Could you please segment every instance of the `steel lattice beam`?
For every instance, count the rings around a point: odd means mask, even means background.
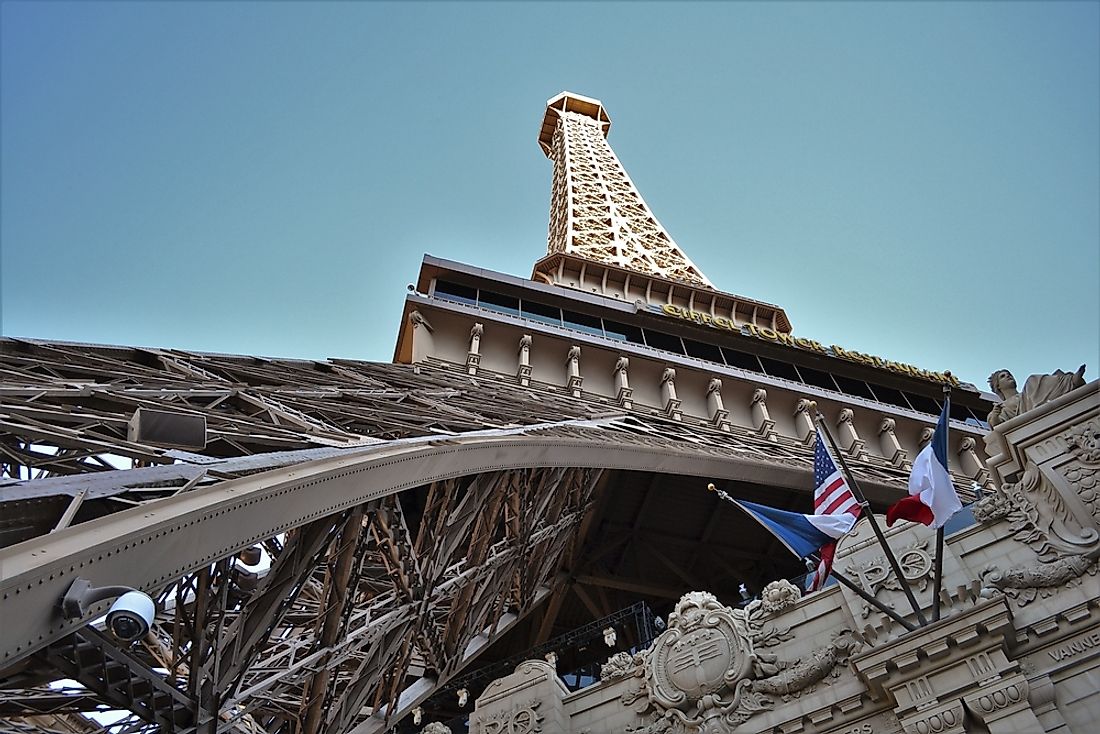
[[[136,712],[123,729],[159,725],[166,731],[374,732],[385,729],[444,684],[542,601],[569,588],[560,569],[580,570],[579,546],[600,513],[593,509],[596,485],[609,468],[796,486],[809,485],[809,451],[799,444],[642,415],[600,415],[605,408],[544,391],[537,398],[504,377],[480,375],[476,386],[445,365],[426,363],[415,368],[342,361],[306,362],[0,340],[0,501],[10,522],[0,527],[0,547],[1,691],[29,716],[43,697],[33,686],[69,671],[87,686],[67,703],[51,696],[48,704],[76,712],[96,701]],[[76,576],[101,585],[124,580],[156,596],[160,610],[153,632],[139,647],[120,651],[109,638],[80,628],[104,610],[96,607],[80,622],[64,622],[53,608]],[[129,440],[125,424],[138,407],[205,416],[209,441],[202,455]],[[872,460],[860,466],[869,490],[885,492],[905,481],[901,470]],[[251,547],[262,547],[270,567],[250,571],[236,556]],[[50,534],[73,496],[85,498],[73,525]],[[74,656],[90,634],[107,665]]]

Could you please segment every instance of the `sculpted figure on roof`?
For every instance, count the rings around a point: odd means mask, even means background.
[[[1002,401],[994,406],[988,417],[988,422],[994,427],[1023,413],[1030,411],[1086,384],[1083,377],[1086,365],[1082,364],[1074,374],[1058,370],[1051,374],[1029,376],[1022,392],[1018,392],[1016,380],[1010,371],[1001,369],[995,372],[989,377],[989,386],[1001,397]]]

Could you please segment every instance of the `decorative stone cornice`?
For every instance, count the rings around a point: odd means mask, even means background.
[[[1011,616],[1004,599],[995,599],[978,604],[966,611],[906,634],[887,644],[853,658],[852,664],[875,698],[887,696],[890,688],[920,676],[924,667],[941,667],[948,655],[961,660],[970,651],[1001,649],[1007,645],[1006,639],[1013,635]]]

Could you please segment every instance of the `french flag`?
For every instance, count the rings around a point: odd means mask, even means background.
[[[940,529],[962,506],[947,468],[947,456],[949,409],[949,401],[945,400],[941,414],[932,438],[915,459],[908,483],[909,495],[891,506],[887,512],[887,525],[891,526],[900,518]]]
[[[855,515],[847,512],[832,514],[806,514],[786,511],[743,500],[734,500],[735,504],[759,522],[774,535],[796,556],[803,558],[816,554],[825,546],[834,542],[848,533],[854,525],[857,519]]]

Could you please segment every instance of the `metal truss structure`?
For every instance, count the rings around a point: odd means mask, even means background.
[[[345,361],[296,361],[1,339],[0,344],[0,540],[0,617],[0,716],[13,731],[47,714],[58,728],[69,713],[108,709],[130,712],[112,731],[369,732],[385,730],[463,671],[478,655],[562,586],[593,520],[594,503],[613,471],[658,472],[791,487],[809,485],[810,449],[795,441],[768,441],[746,431],[729,433],[639,408],[628,414],[600,400],[578,399],[550,385],[519,386],[515,378],[431,361],[415,366]],[[90,624],[106,607],[96,605],[82,620],[62,620],[57,603],[76,577],[100,585],[124,583],[154,595],[159,610],[151,633],[137,646],[125,648]],[[139,407],[206,418],[207,448],[195,453],[128,438],[127,423]],[[860,470],[870,493],[904,487],[904,472],[883,462],[861,462]],[[77,681],[79,688],[53,689],[46,684],[61,678]]]
[[[611,122],[601,103],[575,94],[564,93],[549,101],[540,141],[543,151],[554,163],[548,247],[548,254],[564,253],[654,276],[711,288],[712,284],[679,247],[657,220],[606,140]]]

